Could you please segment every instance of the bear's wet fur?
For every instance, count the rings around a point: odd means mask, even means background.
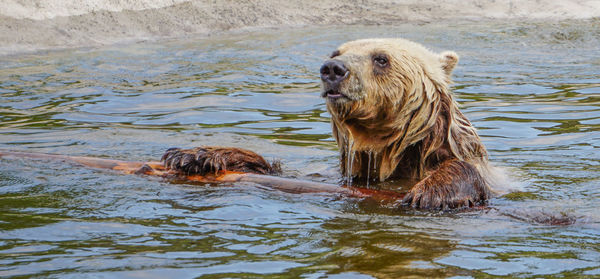
[[[203,146],[190,149],[170,148],[164,154],[160,160],[163,161],[166,168],[180,171],[186,174],[198,174],[203,175],[216,173],[222,170],[237,172],[264,174],[278,174],[280,170],[278,162],[269,163],[261,156],[252,151],[240,148],[212,146]]]

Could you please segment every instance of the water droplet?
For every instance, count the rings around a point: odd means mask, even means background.
[[[368,157],[367,172],[367,189],[369,186],[370,179],[370,175],[371,163],[372,151],[369,150],[367,153]]]
[[[347,142],[346,163],[346,178],[348,186],[352,186],[352,172],[354,157],[354,151],[352,150],[353,144],[353,140],[348,138]]]

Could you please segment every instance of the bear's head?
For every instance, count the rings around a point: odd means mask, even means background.
[[[323,92],[322,96],[328,99],[328,104],[337,105],[372,97],[370,93],[386,99],[398,100],[400,93],[417,93],[409,92],[414,83],[420,81],[426,82],[430,81],[436,85],[446,86],[451,82],[450,77],[452,72],[458,61],[458,55],[451,51],[446,51],[440,54],[436,54],[428,50],[419,44],[403,39],[365,39],[348,42],[342,45],[330,55],[330,59],[325,62],[320,70],[323,87]],[[398,89],[404,89],[405,92],[398,92]]]
[[[421,162],[445,144],[453,148],[453,143],[446,144],[445,139],[452,140],[450,124],[458,113],[456,104],[448,88],[451,81],[451,74],[458,61],[458,55],[450,50],[437,55],[421,45],[404,39],[364,39],[346,43],[337,48],[322,66],[320,72],[322,83],[322,97],[326,98],[327,107],[332,117],[333,134],[340,148],[343,159],[358,152],[376,153],[382,156],[379,176],[383,180],[392,173],[401,159],[406,148],[420,141],[428,140],[427,146],[422,147]],[[349,175],[360,176],[360,170],[349,166],[343,167]],[[432,129],[438,129],[439,134],[432,138]]]

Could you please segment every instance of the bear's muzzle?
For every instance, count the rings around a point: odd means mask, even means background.
[[[320,75],[323,82],[323,90],[322,97],[326,97],[334,99],[345,97],[340,91],[340,86],[342,81],[343,81],[348,77],[350,72],[347,68],[342,61],[336,59],[332,59],[325,62],[320,69]]]

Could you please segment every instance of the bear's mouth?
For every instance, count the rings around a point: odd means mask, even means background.
[[[336,90],[331,89],[324,92],[324,97],[335,100],[336,99],[343,98],[347,98],[345,95],[340,92]]]

